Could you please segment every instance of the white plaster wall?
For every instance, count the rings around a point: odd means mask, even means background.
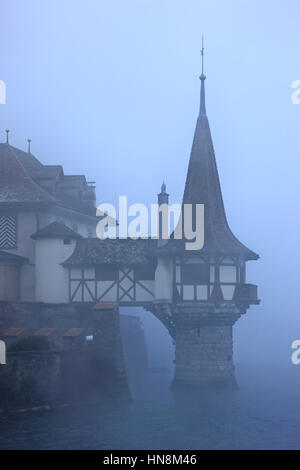
[[[1,265],[0,268],[0,300],[11,301],[18,301],[20,292],[19,289],[19,266],[6,265],[8,266]]]
[[[232,300],[233,298],[234,291],[235,289],[235,285],[229,286],[231,285],[221,285],[221,289],[223,294],[224,300]]]
[[[50,221],[61,221],[70,228],[74,231],[74,224],[77,226],[75,231],[84,237],[96,237],[96,227],[98,220],[94,218],[66,209],[67,208],[55,207],[51,212],[51,218],[54,219]]]
[[[173,284],[173,266],[172,259],[168,257],[163,257],[158,259],[158,262],[155,274],[155,300],[172,300]]]
[[[17,219],[17,248],[6,250],[7,252],[28,258],[28,263],[21,267],[20,276],[20,301],[35,301],[35,278],[33,265],[35,261],[35,243],[31,236],[35,231],[36,233],[38,227],[37,222],[37,217],[34,211],[24,212],[26,211],[16,213]]]
[[[36,301],[55,303],[65,303],[69,302],[69,286],[68,269],[67,269],[60,265],[64,261],[71,255],[75,247],[76,241],[73,239],[70,245],[64,245],[63,239],[53,239],[40,239],[36,240],[36,263],[35,267],[36,273]]]
[[[21,265],[20,270],[20,300],[23,301],[34,301],[35,299],[35,267],[33,264],[25,263]]]
[[[150,294],[153,293],[154,295],[154,289],[155,281],[151,280],[146,280],[144,281],[140,281],[139,280],[140,284],[136,283],[136,301],[141,301],[139,302],[146,301],[152,301],[154,296]],[[143,286],[145,286],[148,290],[144,290]]]

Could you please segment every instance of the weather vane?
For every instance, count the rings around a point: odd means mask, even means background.
[[[202,46],[201,50],[202,64],[202,75],[204,75],[204,38],[202,35]]]

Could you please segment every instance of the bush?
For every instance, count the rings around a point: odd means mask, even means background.
[[[47,351],[51,348],[50,347],[49,343],[47,339],[48,338],[35,336],[30,336],[22,339],[10,345],[7,350],[9,352],[13,352],[34,351]]]

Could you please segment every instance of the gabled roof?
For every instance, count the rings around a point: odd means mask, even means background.
[[[83,237],[65,225],[64,223],[60,222],[54,222],[44,227],[33,234],[32,233],[31,238],[35,239],[46,238],[63,238],[80,239]]]
[[[70,258],[65,261],[62,265],[69,266],[108,264],[135,264],[147,262],[154,254],[157,244],[157,240],[147,239],[107,239],[103,240],[96,238],[83,238],[77,242],[76,247]]]
[[[60,165],[40,165],[42,166],[37,168],[33,168],[29,171],[33,179],[41,180],[46,179],[52,179],[56,180],[60,177],[63,176],[63,167]]]
[[[7,144],[0,144],[0,204],[23,203],[52,203],[56,200],[37,184],[33,180],[24,164],[24,152],[19,151]],[[36,164],[35,160],[31,160],[31,164],[28,159],[27,166]]]
[[[55,204],[89,216],[96,217],[96,208],[89,201],[94,194],[94,190],[87,185],[84,175],[64,175],[62,166],[58,165],[44,165],[35,157],[30,153],[24,152],[8,144],[0,143],[0,206],[15,205],[28,205]],[[67,191],[70,186],[75,189],[75,195],[78,188],[78,197],[74,196]],[[83,194],[83,198],[79,196]]]
[[[32,154],[28,152],[25,152],[17,148],[10,145],[10,146],[18,157],[21,162],[28,172],[37,171],[43,169],[44,165]]]
[[[194,208],[198,204],[204,204],[204,243],[203,252],[241,255],[247,259],[257,259],[259,256],[244,245],[234,236],[229,227],[226,216],[222,195],[212,139],[208,119],[206,115],[205,102],[205,93],[204,82],[206,77],[202,73],[201,78],[201,95],[200,110],[196,126],[188,168],[183,200],[183,204],[192,204]],[[185,240],[170,240],[170,242],[157,251],[161,253],[183,251]]]

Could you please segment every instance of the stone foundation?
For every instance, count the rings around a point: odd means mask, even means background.
[[[117,307],[111,306],[107,308],[103,306],[96,310],[86,306],[82,308],[63,304],[57,305],[30,303],[20,303],[0,302],[0,339],[4,340],[7,345],[7,364],[0,366],[0,393],[3,402],[0,407],[8,407],[25,406],[53,403],[92,402],[105,399],[115,402],[129,401],[130,397],[121,341],[119,311]],[[16,351],[17,342],[32,337],[41,328],[51,328],[51,334],[46,338],[48,350],[44,351],[20,350]],[[21,337],[7,337],[6,332],[13,328],[25,328]],[[80,330],[80,334],[76,336],[63,336],[71,328]],[[93,336],[93,341],[87,341],[86,336]]]
[[[185,309],[177,314],[176,323],[175,362],[175,373],[173,385],[176,388],[189,387],[193,386],[201,388],[214,387],[212,388],[225,387],[236,388],[237,386],[234,375],[232,326],[239,316],[237,311],[225,311],[221,309],[208,313],[204,311],[189,310]]]

